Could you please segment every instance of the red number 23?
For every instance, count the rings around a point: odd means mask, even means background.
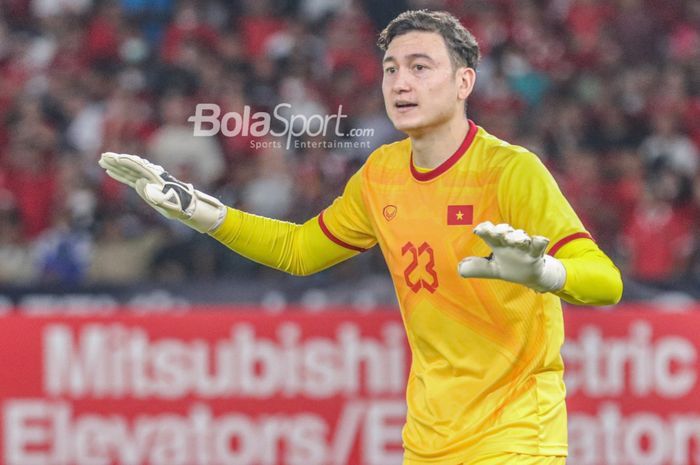
[[[432,293],[439,287],[437,274],[434,268],[435,262],[433,249],[427,242],[423,242],[417,249],[409,240],[402,248],[402,256],[410,253],[411,261],[404,271],[404,276],[406,283],[411,290],[416,294],[422,288]],[[413,275],[419,265],[419,257],[426,253],[429,259],[425,266],[425,270],[430,278],[430,283],[418,275],[418,279],[414,279]]]

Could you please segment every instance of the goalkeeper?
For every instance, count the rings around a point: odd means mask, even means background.
[[[560,298],[576,304],[609,305],[620,300],[623,286],[618,269],[594,242],[538,157],[523,148],[499,140],[467,118],[465,108],[475,83],[479,49],[473,37],[454,17],[444,12],[408,11],[395,18],[380,35],[379,45],[384,52],[382,88],[386,111],[394,126],[409,136],[404,140],[378,148],[350,179],[342,195],[317,216],[300,225],[252,215],[224,206],[220,201],[169,175],[164,169],[136,156],[105,152],[99,162],[110,176],[133,187],[144,200],[162,214],[210,235],[241,255],[291,274],[305,275],[317,272],[380,244],[394,284],[413,357],[406,391],[408,410],[403,432],[404,464],[458,465],[471,464],[562,465],[567,453],[567,427],[561,351],[564,335]]]

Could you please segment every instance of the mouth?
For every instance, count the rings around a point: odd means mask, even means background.
[[[394,107],[401,113],[409,111],[413,108],[417,107],[419,105],[416,103],[405,101],[398,101],[394,103]]]

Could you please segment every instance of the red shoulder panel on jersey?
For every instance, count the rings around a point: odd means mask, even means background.
[[[319,224],[323,233],[332,241],[337,244],[341,246],[355,251],[362,252],[366,251],[366,249],[349,244],[333,235],[327,227],[323,219],[324,210],[318,215]]]

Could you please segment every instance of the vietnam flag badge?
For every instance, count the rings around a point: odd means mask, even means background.
[[[473,205],[448,205],[447,210],[447,225],[469,225],[473,224]]]

